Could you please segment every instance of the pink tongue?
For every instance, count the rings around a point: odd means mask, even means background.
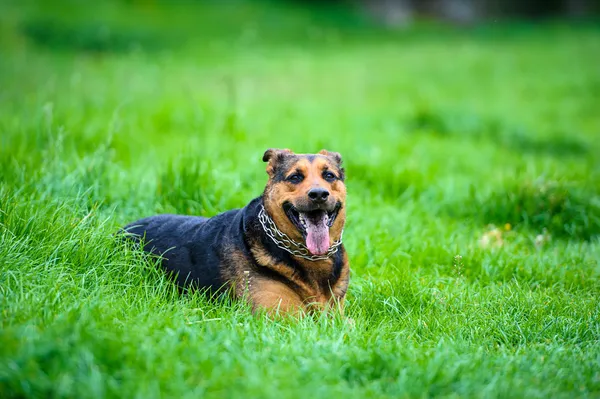
[[[310,219],[306,221],[306,229],[307,233],[306,242],[307,247],[313,255],[324,255],[328,250],[330,245],[329,232],[329,228],[326,223],[324,219],[316,220],[310,220]]]

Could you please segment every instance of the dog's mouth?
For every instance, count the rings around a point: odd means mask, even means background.
[[[283,205],[283,209],[290,220],[301,233],[305,240],[307,249],[314,255],[322,255],[326,254],[330,246],[329,230],[337,217],[342,203],[337,203],[335,207],[330,211],[319,209],[301,211],[288,202]]]

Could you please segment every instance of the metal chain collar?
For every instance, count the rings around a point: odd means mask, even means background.
[[[312,261],[325,260],[329,258],[337,252],[339,247],[342,243],[343,229],[339,240],[333,243],[325,255],[312,255],[308,249],[304,244],[295,241],[277,228],[274,222],[268,215],[263,205],[257,216],[266,234],[272,239],[276,246],[295,256]]]

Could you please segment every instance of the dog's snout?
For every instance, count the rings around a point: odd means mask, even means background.
[[[329,191],[323,188],[313,188],[308,192],[308,196],[313,202],[317,203],[321,203],[326,201],[329,195]]]

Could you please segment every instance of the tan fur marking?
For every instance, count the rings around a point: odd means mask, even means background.
[[[243,296],[250,276],[251,264],[251,260],[241,251],[232,247],[226,250],[227,256],[225,261],[221,268],[221,276],[225,281],[229,281],[233,290],[233,294],[237,297]],[[248,274],[243,273],[247,270]]]
[[[319,282],[331,275],[332,269],[332,261],[330,260],[315,262],[306,261],[302,262],[304,268],[309,275],[309,282],[302,280],[290,267],[276,262],[267,252],[262,246],[256,245],[252,247],[252,252],[257,262],[262,266],[270,269],[276,272],[295,284],[298,288],[294,291],[305,305],[307,309],[316,310],[332,309],[332,305],[337,302],[337,306],[343,306],[343,299],[347,289],[348,283],[349,269],[347,263],[347,256],[344,257],[344,264],[341,272],[340,277],[333,287],[327,287]]]
[[[304,308],[303,302],[299,295],[292,289],[286,285],[280,282],[266,279],[257,278],[253,283],[250,292],[253,310],[256,311],[260,309],[264,309],[270,314],[282,312],[283,313],[301,313]]]
[[[300,296],[305,297],[310,296],[310,293],[315,289],[309,285],[298,277],[290,267],[276,262],[261,245],[254,245],[251,250],[256,260],[260,266],[268,268],[276,272],[289,280],[300,288]]]

